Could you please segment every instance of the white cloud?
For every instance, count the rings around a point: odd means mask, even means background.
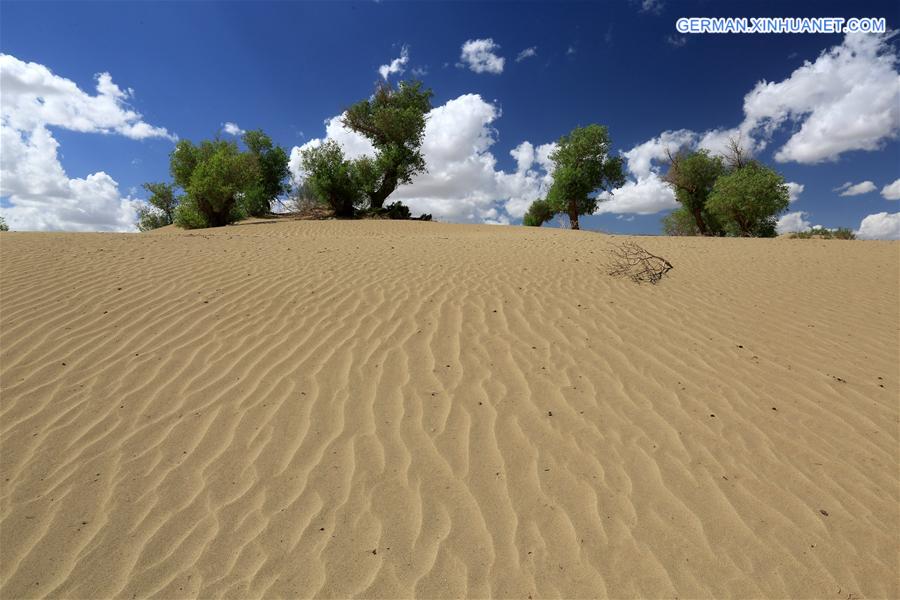
[[[409,55],[408,48],[405,44],[401,49],[401,53],[400,57],[393,59],[390,63],[380,66],[378,70],[379,73],[383,79],[387,80],[391,74],[403,74],[405,67],[409,60]]]
[[[503,71],[505,60],[503,57],[497,56],[496,52],[501,47],[494,42],[492,38],[483,39],[469,40],[462,45],[460,58],[462,66],[466,66],[475,73],[484,73],[499,74]]]
[[[788,187],[789,197],[789,203],[793,203],[799,199],[800,194],[802,194],[805,188],[804,184],[800,184],[795,182],[787,182],[786,185]]]
[[[491,124],[500,117],[500,109],[475,94],[465,94],[431,110],[427,118],[422,150],[428,171],[415,178],[412,184],[401,186],[390,196],[389,201],[401,200],[415,212],[432,214],[438,218],[454,221],[487,222],[502,224],[523,216],[529,204],[546,193],[552,167],[549,157],[555,144],[535,145],[525,141],[509,152],[516,162],[516,171],[508,172],[498,169],[496,159],[490,150],[496,141],[496,133]],[[326,138],[337,140],[350,158],[374,154],[374,150],[366,138],[343,127],[339,116],[326,120]],[[322,143],[321,138],[292,149],[290,166],[295,178],[300,178],[300,152],[306,147]]]
[[[660,168],[667,158],[667,152],[676,153],[683,147],[695,145],[698,135],[688,130],[665,131],[657,137],[636,146],[623,154],[628,171],[635,177],[622,186],[611,191],[599,193],[598,197],[600,201],[595,214],[611,213],[620,214],[652,214],[678,207],[672,189],[660,178]]]
[[[657,137],[636,146],[623,154],[629,171],[638,178],[644,178],[659,170],[659,166],[652,163],[656,162],[661,163],[667,159],[667,152],[676,153],[683,147],[691,145],[695,143],[697,136],[694,132],[684,129],[671,131],[665,131]]]
[[[761,128],[768,135],[784,125],[794,126],[794,132],[786,143],[774,156],[777,161],[811,164],[836,160],[842,153],[854,150],[877,150],[886,141],[900,135],[900,74],[896,69],[898,58],[889,41],[890,35],[847,34],[841,44],[823,52],[814,62],[807,61],[786,79],[778,83],[761,81],[744,98],[745,125],[751,129]]]
[[[881,191],[881,195],[888,200],[900,200],[900,178],[891,183],[884,186]]]
[[[48,128],[55,127],[80,132],[118,134],[134,139],[157,137],[174,140],[175,136],[163,128],[151,126],[141,120],[141,115],[127,106],[126,99],[133,97],[133,91],[119,88],[108,73],[97,75],[97,95],[93,96],[83,91],[72,81],[56,75],[43,65],[24,62],[4,53],[0,58],[0,85],[3,91],[0,108],[0,196],[8,198],[10,205],[2,211],[12,229],[20,230],[133,231],[138,201],[130,197],[121,197],[116,181],[102,170],[82,178],[69,178],[58,159],[58,143]]]
[[[577,52],[577,50],[574,45],[569,45],[567,49],[566,54],[568,56],[574,56]]]
[[[781,234],[808,231],[811,227],[811,222],[806,219],[809,213],[802,211],[798,211],[788,213],[779,218],[776,223],[776,233]]]
[[[515,60],[517,63],[528,58],[533,57],[537,55],[537,46],[532,46],[521,51],[517,56]]]
[[[751,155],[763,150],[774,133],[784,127],[792,127],[793,134],[775,154],[776,161],[810,164],[835,160],[843,153],[854,150],[877,150],[888,140],[900,136],[900,74],[896,69],[898,58],[889,41],[889,36],[848,34],[841,44],[823,52],[814,62],[807,61],[782,82],[760,82],[743,98],[744,119],[737,127],[712,129],[702,134],[696,146],[721,154],[731,138],[738,138]]]
[[[863,239],[871,239],[900,240],[900,212],[894,213],[882,212],[866,216],[861,222],[859,229],[855,232],[858,238]]]
[[[237,136],[243,135],[246,132],[235,123],[233,122],[225,122],[222,126],[224,132],[230,135]]]
[[[658,175],[654,173],[647,177],[628,181],[621,187],[615,189],[611,192],[603,192],[599,195],[600,201],[595,214],[611,213],[620,214],[652,214],[679,207],[671,187],[661,180]]]
[[[133,139],[160,137],[174,140],[175,136],[163,128],[151,126],[141,120],[141,115],[128,107],[126,101],[134,95],[132,89],[122,90],[113,82],[109,73],[101,73],[96,76],[98,94],[93,96],[83,91],[71,80],[55,75],[46,66],[36,63],[22,61],[8,54],[0,54],[0,87],[3,91],[2,104],[2,113],[7,125],[18,131],[32,131],[36,127],[59,127],[78,132],[103,133],[117,133]]]
[[[668,44],[674,47],[678,48],[682,47],[686,45],[688,40],[686,36],[682,35],[678,35],[670,34],[665,39]]]
[[[854,185],[852,182],[848,182],[834,189],[833,191],[839,191],[841,196],[855,196],[869,193],[876,190],[877,188],[873,182],[867,180]]]

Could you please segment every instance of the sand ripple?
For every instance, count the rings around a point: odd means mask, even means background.
[[[208,231],[142,234],[2,234],[0,384],[0,598],[375,597],[725,597],[896,598],[900,509],[900,366],[900,254],[897,243],[645,238],[640,243],[676,264],[670,278],[655,288],[609,278],[602,268],[610,238],[590,233],[425,223],[349,222],[268,222]]]

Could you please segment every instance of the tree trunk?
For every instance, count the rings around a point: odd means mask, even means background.
[[[396,189],[398,177],[396,171],[392,169],[385,173],[380,186],[369,195],[370,207],[373,209],[381,209],[388,196]]]
[[[208,220],[210,227],[219,227],[224,226],[228,224],[228,214],[221,212],[211,212],[208,216]]]
[[[708,229],[704,220],[702,216],[701,208],[694,208],[692,212],[694,216],[697,227],[701,236],[705,236],[709,235]]]
[[[569,216],[571,229],[576,230],[580,230],[579,221],[579,217],[577,209],[570,209],[568,216]]]

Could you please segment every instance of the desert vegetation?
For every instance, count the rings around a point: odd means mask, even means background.
[[[850,228],[840,228],[830,229],[817,226],[806,231],[790,233],[789,238],[802,239],[829,239],[852,240],[856,239],[855,233]]]
[[[669,168],[664,180],[673,188],[676,200],[682,205],[663,219],[663,231],[668,235],[688,236],[693,235],[710,236],[775,237],[776,218],[786,210],[789,204],[789,193],[783,177],[777,172],[758,161],[749,157],[738,139],[732,139],[724,155],[715,155],[704,149],[689,152],[669,153]]]
[[[536,200],[529,208],[523,224],[531,226],[540,226],[558,214],[568,215],[571,229],[580,229],[579,216],[594,213],[598,200],[597,195],[600,191],[622,185],[624,181],[621,157],[611,156],[611,141],[606,126],[593,124],[586,127],[578,127],[559,139],[556,150],[549,156],[554,164],[553,181],[545,199]]]
[[[145,231],[172,224],[188,229],[223,226],[249,216],[265,216],[271,211],[272,203],[281,195],[289,192],[288,175],[288,157],[283,148],[274,145],[270,137],[260,130],[244,132],[242,139],[245,149],[241,149],[236,142],[216,138],[195,144],[189,140],[180,140],[170,155],[170,173],[174,183],[159,182],[145,183],[143,187],[150,193],[149,206],[139,209],[139,229]],[[177,196],[176,189],[182,190],[183,194]]]

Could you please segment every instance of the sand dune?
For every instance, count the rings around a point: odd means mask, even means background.
[[[372,221],[248,223],[212,231],[161,231],[143,235],[2,233],[0,382],[0,598],[372,597],[716,597],[897,598],[900,524],[900,245],[888,242],[643,238],[639,242],[676,265],[660,286],[641,286],[605,274],[608,235],[557,230]]]

